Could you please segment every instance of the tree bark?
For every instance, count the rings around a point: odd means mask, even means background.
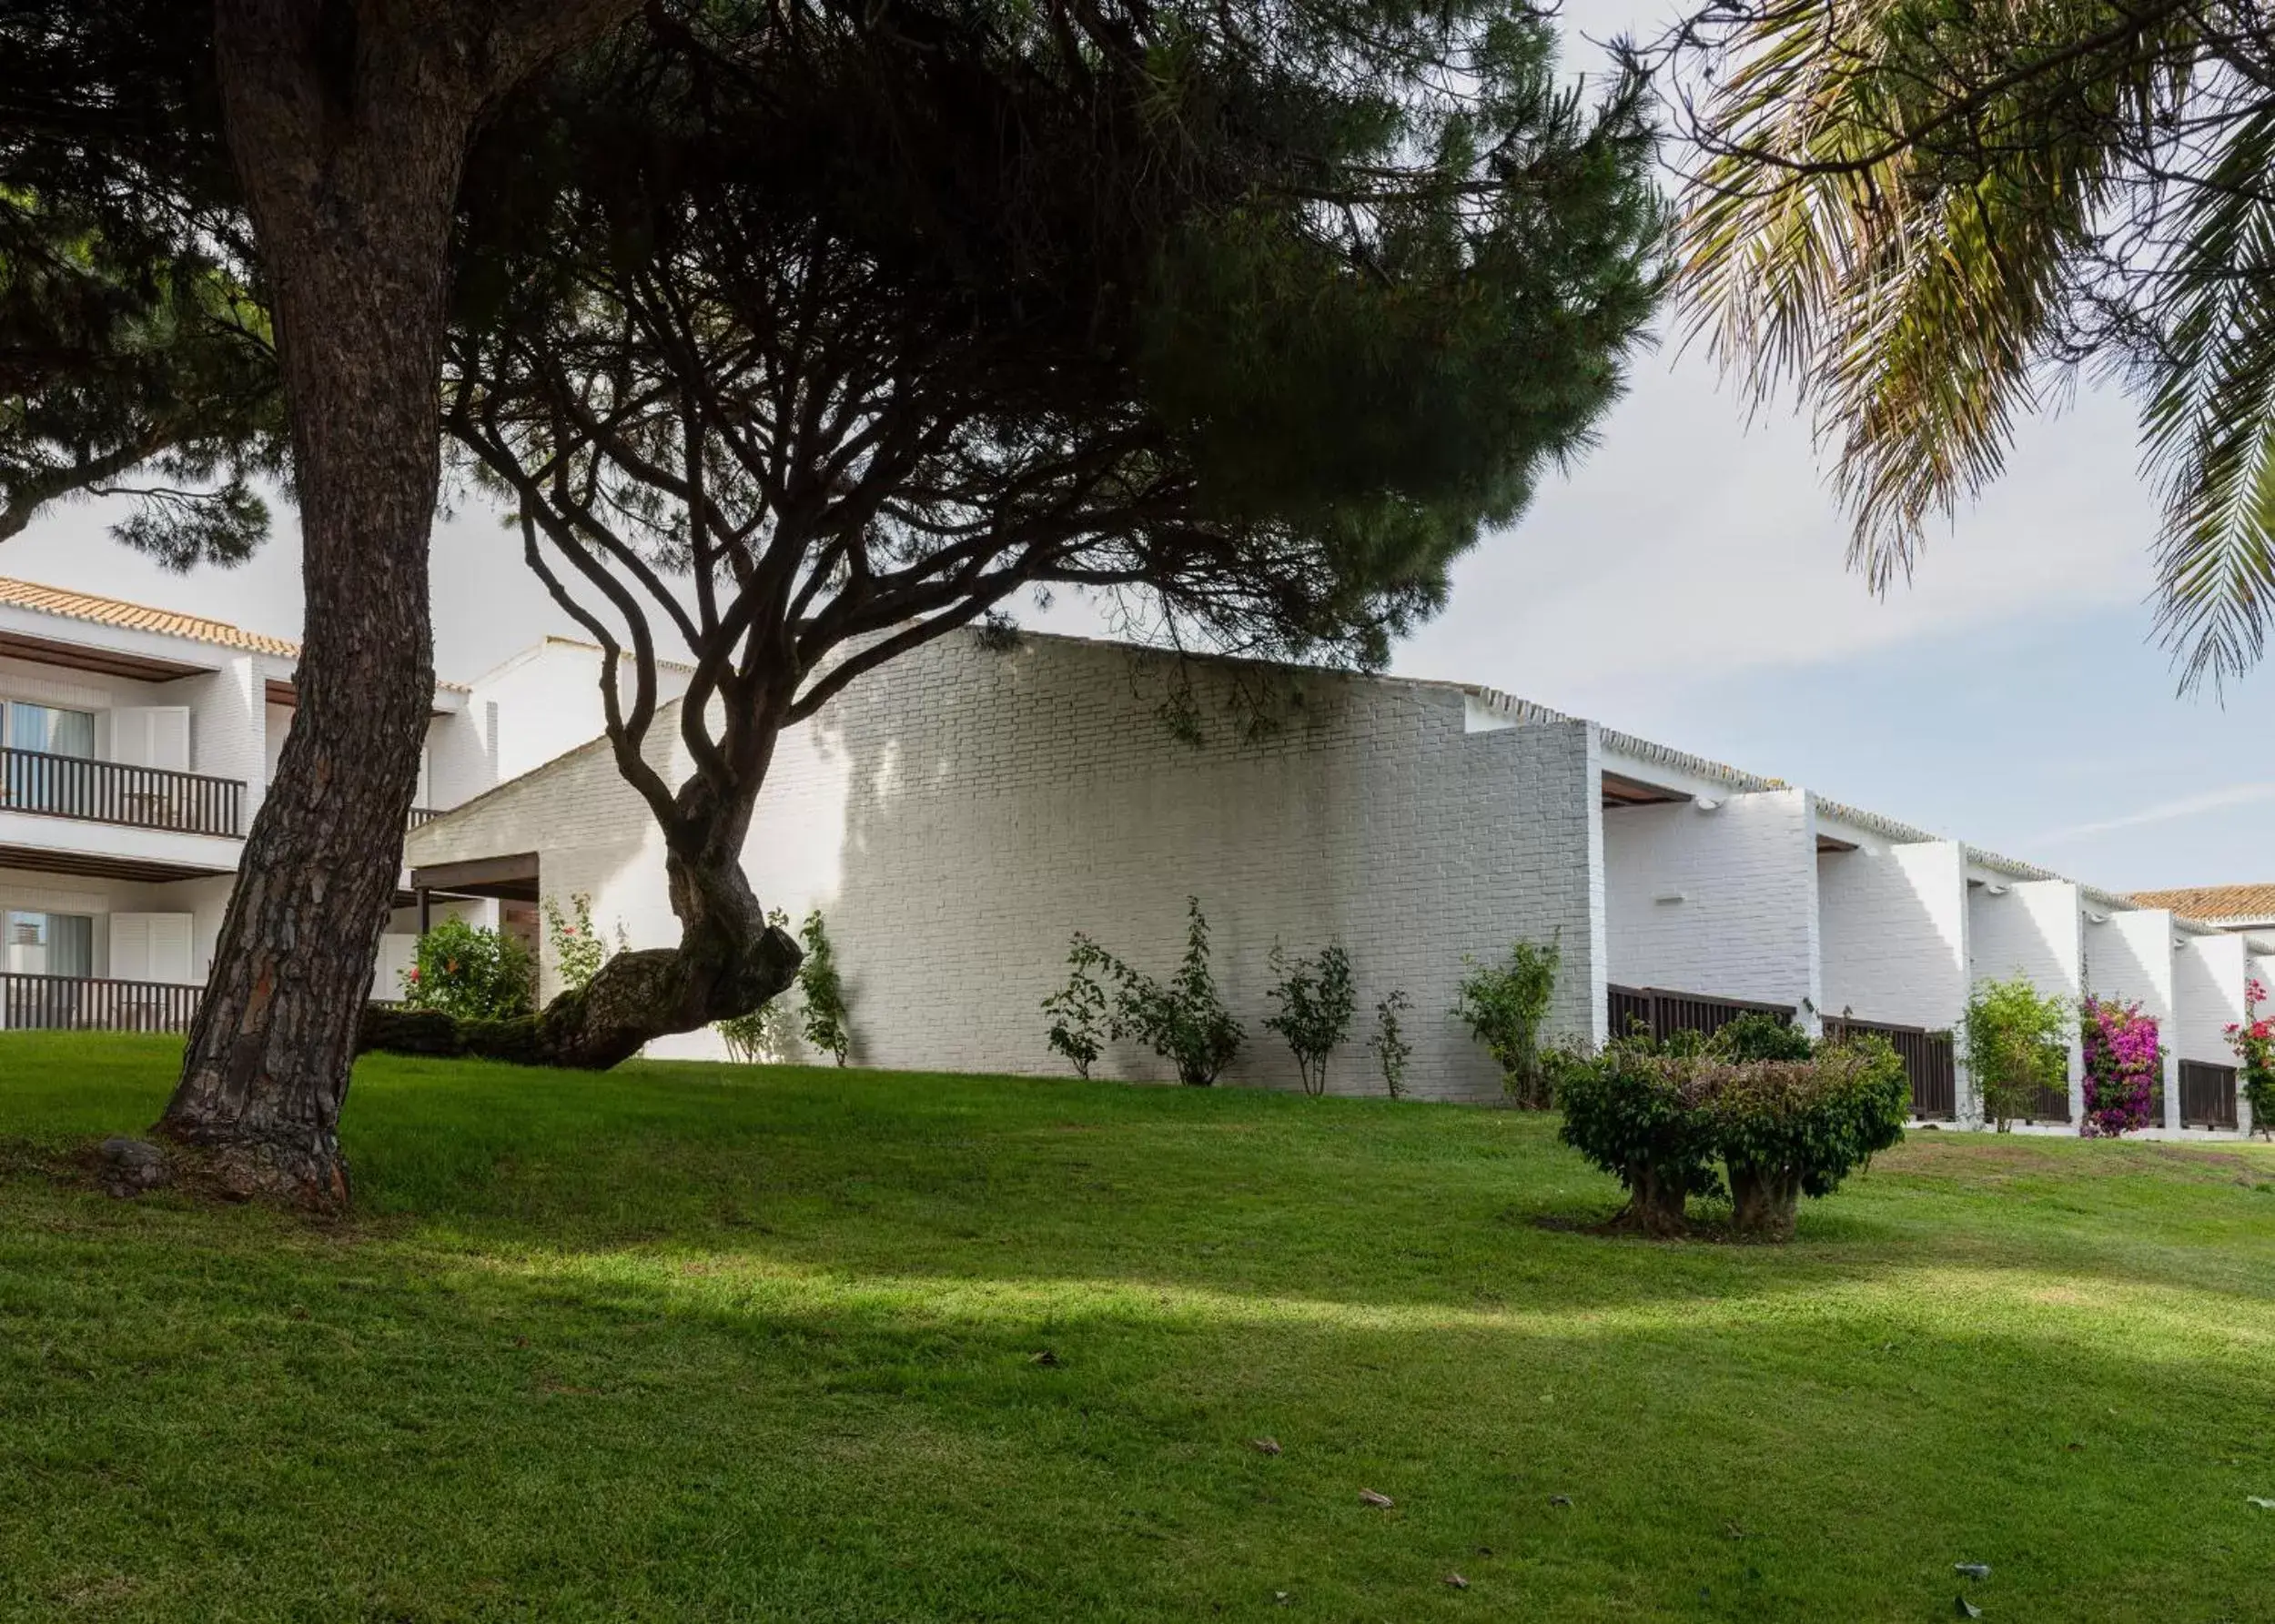
[[[1687,1186],[1682,1179],[1666,1175],[1662,1170],[1646,1163],[1630,1165],[1626,1181],[1630,1197],[1627,1205],[1603,1226],[1606,1233],[1637,1234],[1653,1238],[1679,1238],[1690,1233],[1686,1215]]]
[[[1734,1163],[1727,1169],[1733,1204],[1733,1228],[1737,1234],[1758,1239],[1783,1242],[1794,1238],[1800,1188],[1800,1173],[1792,1167],[1761,1166]]]
[[[631,0],[582,0],[551,6],[440,0],[378,7],[334,0],[218,0],[216,57],[228,136],[260,250],[277,334],[302,527],[306,625],[294,724],[247,845],[177,1086],[157,1128],[175,1141],[207,1149],[226,1183],[247,1193],[325,1206],[344,1203],[349,1189],[335,1130],[397,872],[433,694],[427,549],[440,478],[439,391],[448,307],[450,229],[467,145],[483,104],[552,52],[631,8]]]

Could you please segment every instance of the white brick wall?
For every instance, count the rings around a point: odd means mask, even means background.
[[[1198,893],[1213,930],[1213,967],[1228,1002],[1249,1029],[1239,1081],[1292,1087],[1294,1065],[1262,1024],[1273,940],[1305,953],[1339,939],[1352,956],[1362,1009],[1350,1047],[1330,1064],[1330,1086],[1350,1093],[1380,1087],[1361,1044],[1377,999],[1395,985],[1411,999],[1410,1084],[1424,1096],[1481,1096],[1499,1087],[1490,1064],[1449,1014],[1464,953],[1493,957],[1519,936],[1543,941],[1561,927],[1565,970],[1550,1028],[1586,1036],[1601,1025],[1601,908],[1589,859],[1600,795],[1592,730],[1572,721],[1465,733],[1461,695],[1432,685],[1308,674],[1279,732],[1249,740],[1226,713],[1228,678],[1217,667],[1194,668],[1208,739],[1198,751],[1171,738],[1159,718],[1168,662],[1113,646],[1030,635],[1008,653],[946,639],[868,676],[782,744],[744,853],[761,899],[793,913],[824,906],[848,979],[861,1061],[876,1065],[1048,1073],[1063,1069],[1044,1044],[1040,1000],[1062,981],[1068,935],[1083,928],[1136,965],[1166,974],[1181,949],[1186,895]],[[596,746],[412,836],[409,860],[420,864],[538,848],[546,893],[590,890],[603,930],[621,921],[636,946],[673,941],[660,846],[644,809]],[[1123,1049],[1101,1063],[1100,1074],[1161,1079],[1171,1074],[1151,1054]]]
[[[2076,1001],[2083,993],[2084,931],[2079,888],[2068,881],[2009,881],[2001,879],[1971,890],[1969,921],[1973,981],[1999,980],[2026,975],[2040,994]],[[2068,1076],[2073,1123],[2082,1113],[2082,1045],[2073,1022],[2069,1040]],[[2003,894],[1993,894],[1992,883],[2004,887]]]
[[[1842,832],[1841,838],[1855,842],[1855,851],[1822,852],[1817,857],[1825,1014],[1936,1030],[1956,1028],[1968,994],[1965,854],[1957,842],[1886,843],[1860,832]]]
[[[2174,1047],[2179,1058],[2230,1065],[2237,1064],[2234,1052],[2224,1028],[2243,1019],[2245,982],[2248,976],[2247,946],[2243,937],[2229,934],[2180,937],[2173,952],[2176,1013]]]
[[[1619,983],[1789,1004],[1803,1012],[1822,1006],[1818,965],[1818,903],[1813,812],[1805,792],[1788,790],[1730,794],[1711,812],[1692,802],[1615,808],[1602,812],[1610,981]]]

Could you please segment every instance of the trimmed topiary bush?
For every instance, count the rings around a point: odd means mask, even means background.
[[[1910,1088],[1901,1060],[1876,1037],[1831,1045],[1775,1040],[1775,1047],[1801,1057],[1738,1059],[1730,1051],[1751,1040],[1744,1034],[1709,1044],[1661,1046],[1641,1037],[1615,1041],[1594,1055],[1567,1057],[1555,1067],[1557,1099],[1565,1117],[1559,1136],[1628,1190],[1628,1204],[1605,1228],[1668,1238],[1688,1233],[1687,1200],[1730,1193],[1735,1232],[1760,1239],[1790,1239],[1800,1196],[1823,1197],[1877,1151],[1900,1141]]]
[[[1785,1240],[1793,1236],[1799,1196],[1825,1197],[1876,1153],[1900,1141],[1910,1096],[1909,1081],[1898,1056],[1882,1038],[1870,1036],[1821,1047],[1809,1058],[1715,1063],[1699,1081],[1711,1143],[1724,1163],[1735,1231],[1759,1239]]]
[[[1701,1054],[1663,1052],[1647,1037],[1615,1039],[1594,1055],[1561,1057],[1552,1066],[1555,1099],[1564,1117],[1558,1136],[1600,1169],[1617,1178],[1628,1193],[1628,1204],[1606,1228],[1667,1238],[1687,1233],[1686,1202],[1691,1195],[1709,1196],[1722,1192],[1714,1144],[1701,1109]]]

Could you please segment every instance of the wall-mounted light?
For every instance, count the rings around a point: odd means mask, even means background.
[[[1694,800],[1694,805],[1700,813],[1712,813],[1720,810],[1724,802],[1712,798],[1701,797]]]
[[[1985,888],[1987,894],[1996,897],[2008,894],[2009,887],[2006,884],[1996,883],[1987,883]]]
[[[2106,913],[2099,913],[2088,911],[2086,915],[2088,922],[2094,924],[2104,924],[2109,923],[2110,915]]]
[[[1654,903],[1664,904],[1677,904],[1684,903],[1687,899],[1685,893],[1677,891],[1658,893],[1653,897]]]

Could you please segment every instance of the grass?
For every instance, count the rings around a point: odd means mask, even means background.
[[[1606,1215],[1615,1195],[1530,1115],[1371,1102],[985,1078],[647,1064],[597,1077],[375,1058],[360,1066],[345,1124],[359,1206],[346,1225],[92,1194],[59,1174],[65,1148],[154,1116],[176,1054],[156,1039],[0,1036],[0,1617],[156,1620],[1466,1619],[1924,1619],[1953,1616],[1956,1561],[1993,1566],[1967,1592],[1987,1619],[2238,1619],[2268,1617],[2275,1498],[2275,1154],[1922,1134],[1803,1218],[1790,1248],[1614,1242],[1542,1225]]]

